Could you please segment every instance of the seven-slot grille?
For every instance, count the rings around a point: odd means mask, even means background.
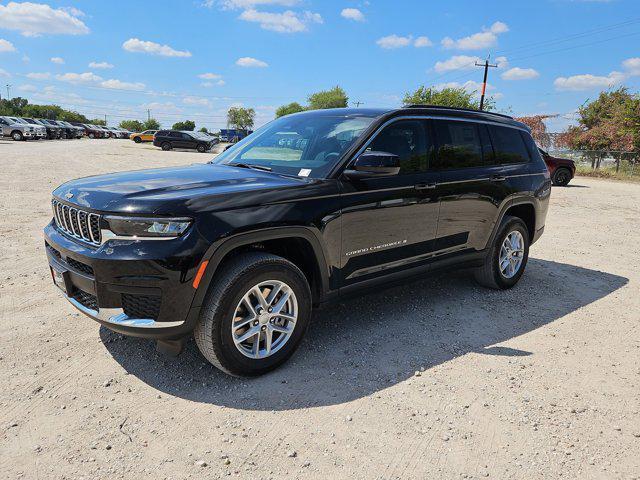
[[[54,199],[52,204],[55,221],[58,228],[69,235],[95,245],[101,245],[100,215],[84,211],[64,204]]]

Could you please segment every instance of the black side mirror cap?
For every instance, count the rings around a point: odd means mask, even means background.
[[[343,174],[349,178],[360,178],[397,175],[400,170],[400,160],[399,156],[392,153],[379,151],[366,151],[358,157]]]

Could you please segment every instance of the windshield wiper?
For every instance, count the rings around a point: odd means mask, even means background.
[[[240,168],[245,168],[259,170],[271,172],[272,168],[265,166],[252,164],[242,163],[230,163],[226,165],[237,167]]]

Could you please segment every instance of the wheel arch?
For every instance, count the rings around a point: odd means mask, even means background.
[[[516,198],[505,202],[501,208],[492,232],[485,248],[487,248],[492,245],[499,230],[506,216],[513,216],[522,219],[527,227],[530,242],[532,242],[535,237],[536,229],[536,207],[532,198]]]
[[[239,254],[249,251],[261,251],[276,254],[292,262],[302,270],[310,284],[314,303],[321,303],[329,289],[329,268],[326,256],[320,240],[311,229],[304,227],[283,227],[240,234],[215,243],[204,256],[203,260],[208,262],[206,269],[195,295],[192,307],[202,305],[205,295],[220,269],[222,264]]]

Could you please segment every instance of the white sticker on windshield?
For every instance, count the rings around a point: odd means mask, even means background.
[[[303,177],[307,177],[310,175],[311,171],[311,169],[301,169],[298,174],[298,176]]]

